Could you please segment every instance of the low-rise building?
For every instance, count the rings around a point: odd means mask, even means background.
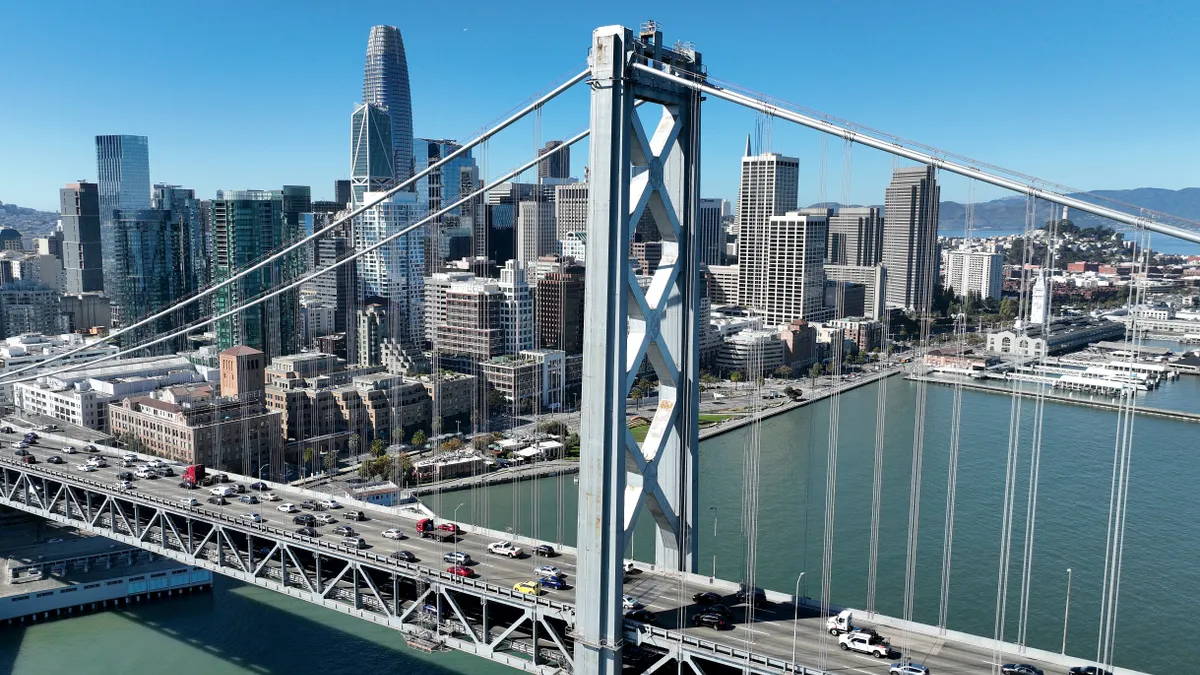
[[[488,360],[481,365],[486,385],[502,394],[512,407],[514,414],[539,409],[547,411],[558,410],[572,402],[579,394],[582,381],[582,355],[568,355],[559,350],[526,350],[517,355],[505,355]]]
[[[447,418],[463,415],[469,415],[475,407],[475,402],[479,395],[477,391],[477,377],[450,371],[442,371],[438,373],[407,378],[406,381],[419,383],[425,390],[432,401],[432,405],[437,417]]]
[[[1047,325],[1028,325],[1024,331],[1010,330],[990,332],[987,337],[987,350],[993,354],[1035,357],[1076,350],[1101,341],[1124,339],[1126,327],[1122,322],[1095,319],[1088,317],[1062,317],[1054,319]]]
[[[833,328],[840,328],[843,332],[844,339],[853,341],[861,352],[868,352],[881,348],[883,341],[883,327],[881,322],[861,317],[848,317],[827,322],[827,325]]]
[[[784,363],[784,346],[777,332],[772,330],[743,330],[726,339],[717,353],[716,366],[719,371],[727,375],[733,372],[739,372],[747,379],[754,379],[772,372]]]
[[[118,346],[103,343],[96,339],[88,339],[79,334],[45,335],[37,332],[9,337],[0,343],[0,376],[31,366],[35,366],[52,357],[61,357],[44,367],[36,367],[28,371],[24,371],[22,375],[34,375],[45,370],[67,367],[74,363],[112,354],[118,351]],[[0,405],[14,405],[13,384],[10,382],[0,383]],[[66,356],[60,355],[89,344],[88,351]]]

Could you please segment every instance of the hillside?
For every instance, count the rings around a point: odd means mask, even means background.
[[[58,213],[41,211],[12,204],[6,204],[0,201],[0,227],[9,227],[14,228],[26,236],[43,236],[55,229],[57,221],[60,217]]]

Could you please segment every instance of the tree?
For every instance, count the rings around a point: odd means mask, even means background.
[[[729,376],[729,380],[735,384],[735,389],[738,388],[738,383],[744,380],[743,374],[739,371],[733,371]]]
[[[375,457],[381,457],[387,454],[387,443],[380,439],[376,439],[370,444],[369,452]]]
[[[793,376],[793,371],[791,367],[787,365],[782,365],[775,369],[773,376],[779,379],[789,379]]]
[[[640,400],[645,397],[645,393],[641,386],[634,386],[630,393],[630,397],[634,399],[638,410],[640,410]]]
[[[428,441],[428,437],[423,430],[418,430],[413,434],[411,441],[411,445],[418,447],[424,447]]]
[[[1014,319],[1018,313],[1019,307],[1018,302],[1011,298],[1005,297],[999,302],[999,314],[1002,320],[1008,321]]]
[[[493,388],[489,388],[486,397],[486,403],[489,409],[494,409],[498,410],[502,408],[507,407],[508,403],[507,398],[498,390]]]
[[[711,385],[717,383],[718,379],[708,371],[701,371],[700,378],[700,383],[707,385]]]
[[[466,445],[460,438],[455,437],[448,440],[441,445],[441,450],[449,452],[455,451],[460,449]]]
[[[579,435],[576,433],[571,433],[567,438],[565,445],[565,453],[567,457],[574,456],[579,456],[581,443]]]
[[[556,436],[565,436],[568,432],[568,427],[564,422],[556,420],[544,422],[538,426],[540,431]]]
[[[305,467],[311,471],[315,468],[313,462],[316,455],[314,448],[308,446],[303,453],[303,462]]]
[[[331,451],[326,453],[324,460],[324,467],[327,472],[333,472],[337,465],[337,460],[336,453]]]
[[[348,440],[348,447],[350,455],[356,455],[360,453],[362,440],[359,434],[355,433],[350,436]]]
[[[821,364],[815,362],[811,367],[809,371],[809,376],[815,385],[817,378],[821,377],[822,371]]]

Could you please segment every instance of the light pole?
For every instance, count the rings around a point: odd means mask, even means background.
[[[1068,577],[1067,582],[1066,598],[1064,612],[1064,623],[1062,645],[1061,653],[1065,655],[1065,649],[1067,641],[1067,632],[1068,624],[1072,574],[1072,569],[1068,567],[1067,572]]]
[[[797,633],[798,627],[798,610],[800,602],[799,591],[801,582],[805,575],[805,572],[801,572],[797,578],[793,599],[794,605],[793,637],[792,646],[792,659],[791,661],[794,667],[796,660]]]
[[[716,551],[718,531],[717,528],[718,520],[716,512],[716,506],[710,508],[714,515],[713,518],[713,539],[714,537],[713,548],[712,576],[715,581],[717,574],[717,560]]]
[[[454,537],[455,549],[455,564],[458,564],[458,542],[459,538],[456,532]],[[454,512],[454,525],[457,531],[458,528],[457,521],[457,513],[458,509],[462,507],[465,503],[461,503],[455,507]]]

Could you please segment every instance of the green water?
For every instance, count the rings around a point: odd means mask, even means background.
[[[499,673],[508,669],[456,653],[430,657],[409,651],[392,631],[266,591],[225,581],[213,595],[0,632],[0,673],[161,673],[167,661],[174,673],[290,673],[358,671]],[[1135,423],[1132,475],[1115,657],[1118,664],[1151,672],[1191,672],[1188,654],[1154,647],[1164,623],[1189,626],[1199,619],[1200,576],[1194,563],[1200,546],[1198,424],[1140,416]],[[1030,646],[1056,650],[1061,646],[1067,567],[1074,569],[1068,653],[1095,655],[1116,419],[1115,412],[1050,402],[1045,415],[1027,633]],[[820,595],[826,470],[831,407],[826,400],[763,422],[757,578],[760,585],[790,593],[802,570],[808,596]],[[1003,491],[1011,406],[1009,397],[964,391],[948,625],[952,628],[990,636],[994,630]],[[877,384],[846,393],[840,402],[835,531],[831,593],[834,602],[862,608],[866,603]],[[917,385],[892,377],[888,382],[877,609],[892,615],[902,614]],[[577,486],[570,475],[443,495],[431,505],[447,515],[460,505],[458,518],[568,543],[574,539]],[[742,531],[744,429],[704,442],[701,459],[700,572],[710,572],[714,553],[721,578],[742,579],[747,552]],[[914,619],[937,623],[941,575],[952,389],[931,384],[927,390]],[[1017,632],[1034,404],[1023,402],[1006,637]],[[1171,382],[1143,399],[1147,406],[1200,411],[1200,377]],[[640,522],[632,553],[641,559],[653,554],[648,522]]]

